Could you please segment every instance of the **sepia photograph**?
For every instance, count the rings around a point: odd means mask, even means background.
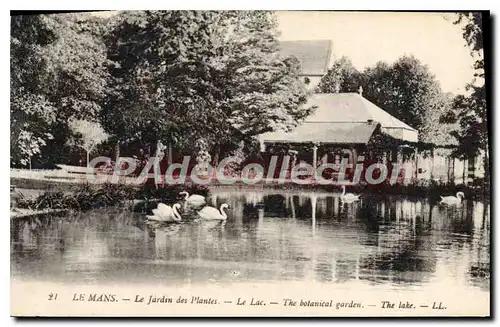
[[[46,316],[143,317],[490,317],[491,265],[491,179],[489,73],[490,12],[316,11],[223,11],[137,10],[45,13],[10,12],[10,315],[17,317]]]

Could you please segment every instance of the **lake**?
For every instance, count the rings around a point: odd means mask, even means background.
[[[75,282],[96,285],[106,282],[142,283],[168,285],[252,283],[282,281],[315,282],[341,286],[354,281],[368,287],[384,286],[393,289],[428,289],[445,283],[457,289],[490,292],[490,205],[479,201],[466,200],[460,207],[446,207],[423,199],[377,195],[363,195],[362,201],[351,204],[342,204],[338,193],[266,190],[254,192],[219,189],[214,190],[208,200],[211,204],[229,203],[228,218],[225,224],[195,221],[172,225],[146,224],[145,215],[115,208],[92,211],[66,217],[39,219],[20,219],[11,221],[11,277],[18,280],[54,281],[71,284]]]

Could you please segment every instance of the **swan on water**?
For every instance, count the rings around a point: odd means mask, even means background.
[[[355,195],[351,193],[347,193],[346,195],[346,189],[345,185],[342,185],[342,188],[341,201],[346,202],[354,202],[359,200],[360,195]]]
[[[227,219],[227,215],[225,211],[223,210],[229,208],[229,204],[222,204],[219,210],[213,207],[206,206],[201,210],[197,214],[202,218],[206,220],[225,220]]]
[[[465,196],[463,192],[457,192],[456,197],[454,196],[441,196],[441,203],[446,204],[460,204]]]
[[[197,194],[188,195],[190,194],[186,191],[183,191],[178,194],[186,196],[184,198],[185,203],[186,203],[193,206],[198,206],[203,205],[207,202],[205,202],[205,197]]]
[[[178,209],[182,206],[178,203],[175,204],[171,207],[162,203],[159,203],[157,209],[153,209],[153,214],[152,216],[148,215],[147,218],[150,220],[158,221],[163,222],[181,222],[182,217],[180,215],[178,211]]]

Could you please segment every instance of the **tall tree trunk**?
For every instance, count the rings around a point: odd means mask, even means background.
[[[463,166],[462,183],[465,185],[467,185],[467,181],[466,176],[467,178],[467,168],[468,162],[467,164],[467,159],[464,159],[463,162]]]
[[[447,183],[451,183],[453,180],[453,165],[454,159],[450,156],[445,156],[446,160],[447,176]]]
[[[168,165],[171,166],[173,162],[172,153],[172,145],[170,141],[168,144]]]
[[[469,182],[472,184],[474,183],[475,175],[475,157],[470,157],[468,160],[468,175],[467,173],[468,184]]]
[[[434,180],[434,150],[432,147],[430,155],[430,177],[431,181]]]
[[[119,140],[118,140],[115,145],[115,163],[118,163],[119,162],[120,154],[120,147]]]
[[[484,185],[485,183],[484,192],[486,194],[488,194],[490,190],[490,173],[489,156],[488,149],[489,151],[488,144],[486,144],[485,150],[485,154],[483,159],[484,175]]]
[[[415,148],[414,155],[415,168],[415,172],[414,174],[415,180],[418,180],[418,148]]]
[[[89,161],[90,155],[90,151],[86,151],[86,167],[89,168]]]
[[[157,140],[156,145],[154,157],[155,161],[155,166],[154,164],[153,170],[155,175],[155,177],[157,173],[156,168],[162,169],[161,168],[160,162],[161,163],[160,153],[161,141],[159,140]],[[154,180],[156,190],[157,189],[160,187],[156,181],[156,177]],[[158,164],[156,164],[156,159],[158,162]],[[161,172],[160,173],[161,175]]]
[[[451,169],[450,182],[455,183],[455,157],[452,157],[451,160]]]
[[[217,167],[219,160],[219,154],[220,150],[219,145],[216,145],[214,149],[213,166],[214,168],[218,168]]]

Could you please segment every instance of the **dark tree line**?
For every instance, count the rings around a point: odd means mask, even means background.
[[[50,163],[51,159],[59,158],[63,152],[68,151],[67,142],[70,136],[69,122],[74,119],[84,119],[90,121],[96,121],[106,94],[107,83],[109,78],[105,48],[100,35],[99,20],[85,14],[67,14],[63,15],[12,16],[11,22],[11,164],[16,166],[29,166],[33,158],[42,163]]]
[[[239,151],[250,152],[255,148],[257,135],[274,130],[292,128],[313,110],[302,106],[307,101],[307,92],[299,77],[299,64],[292,58],[282,58],[278,52],[277,25],[273,13],[260,11],[139,11],[120,13],[104,19],[85,14],[18,16],[12,18],[11,57],[12,85],[11,164],[25,166],[35,157],[40,163],[63,162],[72,150],[68,143],[74,136],[69,121],[84,120],[101,124],[110,136],[109,146],[114,143],[123,148],[136,144],[153,147],[160,144],[172,144],[180,153],[195,154],[205,151],[217,156]]]
[[[318,86],[318,92],[326,93],[335,92],[356,92],[361,85],[363,92],[363,96],[389,113],[402,121],[418,130],[420,141],[442,145],[453,143],[450,133],[455,127],[451,124],[442,125],[439,118],[451,110],[452,100],[452,95],[443,92],[438,82],[428,68],[413,56],[403,56],[392,64],[381,61],[359,72],[347,57],[343,57],[334,62],[333,66],[323,78]]]
[[[420,141],[437,145],[454,145],[455,149],[452,156],[462,159],[473,159],[479,155],[483,155],[485,172],[489,177],[489,152],[487,118],[488,114],[485,87],[483,30],[487,23],[483,20],[484,16],[481,12],[457,13],[457,19],[453,23],[461,27],[464,39],[475,61],[474,67],[476,71],[474,80],[466,86],[466,95],[455,95],[442,92],[438,82],[428,68],[413,56],[403,56],[393,63],[380,62],[359,72],[346,56],[336,61],[318,86],[317,92],[356,92],[359,86],[363,86],[363,96],[402,121],[419,130]]]
[[[125,149],[135,146],[153,148],[170,143],[179,153],[210,156],[252,152],[255,148],[257,135],[274,130],[292,128],[314,109],[304,107],[308,93],[299,78],[299,63],[293,58],[282,58],[278,52],[277,23],[273,13],[261,11],[139,11],[118,13],[107,18],[100,18],[87,14],[13,16],[11,22],[11,165],[27,167],[34,161],[43,166],[72,161],[72,155],[85,157],[80,148],[95,134],[83,135],[70,126],[96,126],[95,131],[102,126],[109,139],[103,146],[108,152],[115,147]],[[364,88],[363,96],[419,131],[421,141],[437,144],[458,144],[454,156],[465,158],[488,152],[487,115],[484,81],[483,36],[483,21],[480,13],[460,13],[455,23],[463,27],[463,35],[476,61],[476,78],[468,87],[468,94],[455,97],[443,92],[430,70],[415,57],[405,55],[392,64],[382,62],[359,72],[346,57],[336,61],[318,86],[318,92],[355,92],[360,85]],[[488,157],[484,165],[488,172]]]
[[[453,135],[459,142],[460,147],[457,153],[466,158],[473,158],[481,153],[484,155],[484,167],[486,175],[489,179],[489,154],[488,123],[488,110],[486,101],[484,51],[483,29],[489,24],[489,21],[483,21],[483,15],[480,11],[471,13],[460,13],[457,20],[454,23],[462,26],[463,36],[470,51],[471,55],[475,60],[475,78],[467,86],[468,94],[457,96],[454,100],[453,111],[447,116],[443,118],[446,121],[457,122],[460,127]]]

